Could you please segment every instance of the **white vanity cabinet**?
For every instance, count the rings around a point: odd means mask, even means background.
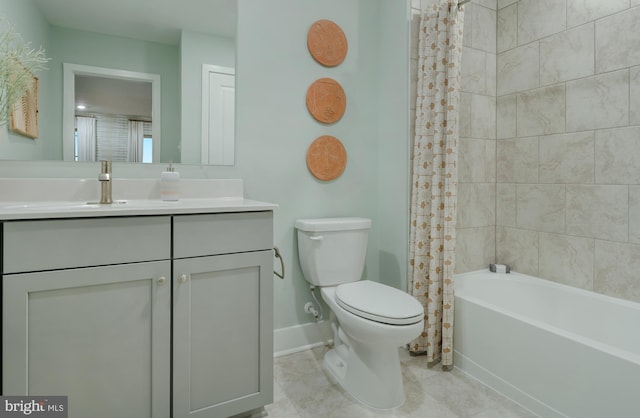
[[[169,417],[170,403],[170,311],[171,305],[170,216],[153,217],[18,221],[3,223],[3,321],[3,356],[2,389],[4,395],[68,395],[69,417]]]
[[[37,220],[5,220],[2,224],[2,395],[68,395],[69,418],[99,417],[173,418],[192,417],[220,418],[253,413],[272,401],[273,359],[273,302],[272,297],[273,219],[271,210],[230,213],[181,214]]]
[[[174,216],[173,313],[173,418],[195,417],[222,418],[257,409],[272,402],[273,380],[273,303],[272,299],[273,263],[272,212],[249,212],[228,214]]]

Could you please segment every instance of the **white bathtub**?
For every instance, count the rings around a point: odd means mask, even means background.
[[[455,285],[454,365],[542,417],[601,418],[640,418],[640,304],[566,286],[545,280],[516,273],[506,274],[491,273],[487,270],[456,275]]]

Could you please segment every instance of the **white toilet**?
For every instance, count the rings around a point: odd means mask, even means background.
[[[402,405],[405,399],[398,348],[419,336],[423,329],[424,310],[421,304],[412,296],[395,288],[367,280],[361,280],[365,262],[368,233],[372,220],[363,218],[325,218],[297,220],[295,226],[297,230],[299,258],[305,279],[313,285],[320,287],[322,297],[331,310],[331,322],[334,332],[334,347],[324,356],[324,366],[346,391],[363,404],[378,409],[389,409]]]

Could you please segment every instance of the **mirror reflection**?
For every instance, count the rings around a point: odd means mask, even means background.
[[[50,60],[47,71],[40,73],[39,138],[33,140],[8,132],[4,141],[0,141],[0,158],[12,159],[87,161],[100,158],[108,151],[112,160],[167,162],[226,165],[234,164],[234,129],[235,91],[228,88],[230,74],[235,85],[235,52],[236,0],[162,0],[152,7],[146,7],[142,0],[25,0],[20,2],[0,2],[0,12],[22,37],[36,47],[42,44]],[[155,97],[153,84],[144,79],[141,85],[124,87],[127,97],[121,100],[121,107],[100,111],[95,108],[78,109],[75,100],[77,94],[79,102],[85,87],[117,80],[130,82],[134,80],[99,72],[144,74],[158,77],[158,106],[154,105]],[[224,70],[225,85],[213,93],[224,96],[226,103],[222,121],[213,120],[214,109],[207,109],[212,93],[206,84],[205,70],[218,67]],[[105,126],[109,124],[132,124],[131,131],[143,131],[134,135],[127,130],[126,148],[123,139],[112,151],[101,145],[99,124]],[[151,111],[125,108],[143,99],[131,97],[133,90],[152,88]],[[73,79],[67,80],[65,65],[99,68],[98,74],[75,74]],[[121,89],[113,85],[92,95],[104,99]],[[98,121],[102,114],[124,116],[124,122]],[[91,126],[96,130],[95,152],[92,146]],[[70,96],[73,104],[59,107]],[[141,129],[134,130],[135,123],[141,123]],[[91,106],[104,106],[98,100]],[[102,133],[103,138],[114,136]],[[212,133],[223,131],[223,136]],[[79,119],[92,117],[96,120]],[[214,141],[225,141],[222,145]]]
[[[84,66],[64,63],[63,141],[64,159],[68,161],[89,161],[110,160],[114,162],[130,162],[145,163],[160,162],[161,137],[160,86],[160,76],[155,74],[140,73],[96,67]]]

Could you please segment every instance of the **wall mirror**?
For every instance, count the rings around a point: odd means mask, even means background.
[[[96,161],[105,159],[117,162],[160,162],[161,136],[161,81],[159,75],[106,68],[63,63],[63,160],[68,161]]]
[[[237,0],[154,0],[153,5],[146,0],[26,0],[0,4],[0,14],[33,46],[43,45],[50,62],[41,78],[40,137],[30,143],[13,134],[0,148],[17,144],[21,152],[2,152],[0,158],[22,160],[49,160],[84,161],[101,156],[89,150],[89,156],[78,156],[77,116],[90,117],[99,112],[88,109],[77,110],[75,100],[76,93],[83,91],[82,85],[122,83],[129,96],[125,101],[137,101],[131,95],[134,90],[151,90],[151,112],[113,110],[108,112],[127,115],[131,121],[150,122],[143,136],[151,147],[151,162],[193,164],[234,165],[234,131],[229,112],[224,112],[225,156],[203,156],[203,150],[210,153],[221,147],[214,142],[216,135],[208,135],[204,128],[216,129],[218,123],[204,119],[212,116],[203,112],[207,93],[203,93],[203,68],[217,66],[235,74],[235,37],[237,14]],[[232,105],[235,114],[235,91],[226,89],[224,94]],[[128,158],[129,163],[149,161],[147,157]],[[40,142],[40,150],[29,155],[26,149],[38,147]],[[111,94],[120,88],[115,84],[107,88]],[[134,150],[121,148],[120,153],[135,154]],[[108,96],[103,92],[97,96]]]

